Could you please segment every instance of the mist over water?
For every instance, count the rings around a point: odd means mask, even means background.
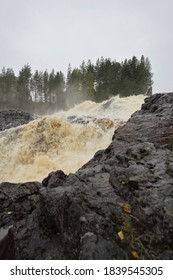
[[[90,101],[86,101],[76,106],[68,111],[41,117],[25,125],[0,132],[0,144],[1,148],[0,153],[0,182],[6,181],[11,182],[41,181],[51,172],[59,169],[64,171],[67,174],[77,171],[80,167],[93,157],[96,152],[101,149],[105,149],[111,142],[112,137],[114,130],[125,123],[132,113],[139,109],[144,100],[144,95],[138,95],[125,98],[114,97],[101,103],[95,103]]]

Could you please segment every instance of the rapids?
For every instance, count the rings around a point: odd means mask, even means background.
[[[51,172],[59,169],[64,171],[66,174],[73,173],[89,160],[92,158],[97,150],[104,149],[110,144],[114,130],[125,123],[132,113],[140,109],[145,97],[141,95],[123,98],[115,97],[101,103],[95,103],[90,101],[86,101],[65,112],[61,112],[51,115],[41,117],[27,124],[0,132],[0,182],[6,181],[19,183],[29,181],[41,181]]]

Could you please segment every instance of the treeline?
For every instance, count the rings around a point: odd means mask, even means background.
[[[34,112],[40,111],[43,113],[50,111],[56,111],[60,109],[67,109],[84,100],[90,100],[100,102],[116,95],[123,97],[132,95],[145,94],[153,82],[152,79],[151,66],[148,58],[141,56],[139,61],[134,55],[132,59],[126,60],[120,63],[114,60],[101,58],[93,64],[89,59],[87,63],[83,61],[81,65],[77,68],[72,69],[69,64],[66,79],[62,71],[56,72],[53,69],[50,74],[46,69],[45,72],[36,70],[32,75],[31,67],[27,64],[20,71],[17,77],[12,69],[8,68],[7,69],[3,68],[0,74],[0,100],[1,108],[10,107],[27,110]]]

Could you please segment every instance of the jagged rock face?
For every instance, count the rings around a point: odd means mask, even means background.
[[[25,124],[32,120],[33,120],[37,117],[26,112],[14,110],[2,110],[4,111],[0,111],[0,131],[11,128],[12,127],[17,127],[17,126]]]
[[[97,152],[93,159],[75,173],[67,176],[61,171],[52,172],[42,183],[35,182],[22,184],[1,183],[0,188],[0,259],[7,259],[135,259],[173,259],[173,131],[173,93],[167,94],[157,94],[147,99],[141,110],[135,113],[125,125],[115,131],[111,145],[106,150]],[[11,244],[10,249],[7,244]]]

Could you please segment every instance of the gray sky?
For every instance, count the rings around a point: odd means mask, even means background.
[[[173,8],[173,0],[0,0],[0,70],[3,66],[12,68],[17,73],[27,63],[29,63],[33,71],[46,69],[49,71],[53,68],[57,71],[61,70],[66,75],[69,62],[73,67],[77,67],[83,62],[81,61],[91,59],[93,63],[100,57],[115,59],[120,62],[126,58],[131,58],[134,54],[139,59],[143,53],[144,57],[149,57],[154,75],[154,92],[164,92],[173,91],[173,18],[172,14]]]

